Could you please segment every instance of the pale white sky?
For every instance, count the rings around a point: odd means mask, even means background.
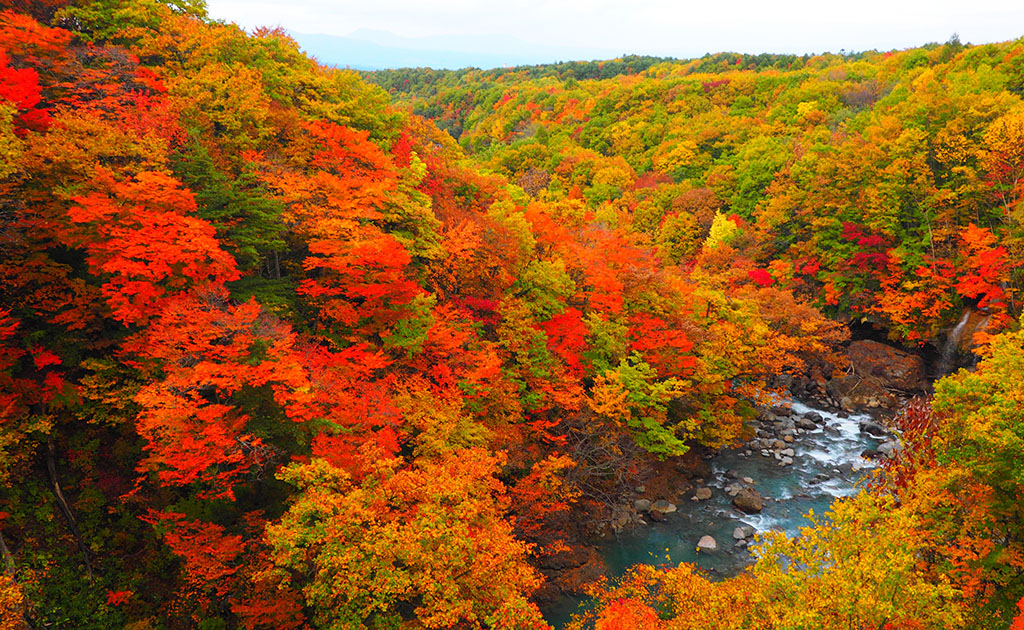
[[[448,35],[500,35],[547,47],[691,57],[717,51],[801,53],[899,49],[947,39],[956,32],[963,42],[980,43],[1009,40],[1024,36],[1024,0],[787,0],[779,3],[766,0],[439,0],[208,0],[209,15],[245,26],[279,26],[295,32],[346,35],[359,28],[386,31],[405,37]],[[494,46],[501,47],[503,38],[494,37]]]

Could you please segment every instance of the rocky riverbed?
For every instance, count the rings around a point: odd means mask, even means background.
[[[675,487],[661,483],[636,487],[633,498],[616,509],[606,541],[597,547],[609,576],[621,575],[629,566],[638,563],[656,564],[690,562],[721,578],[733,575],[755,560],[749,549],[759,532],[779,529],[792,535],[807,524],[805,514],[810,510],[822,515],[835,498],[855,493],[858,485],[884,459],[899,449],[899,442],[880,421],[866,413],[850,413],[811,407],[796,400],[764,411],[752,428],[757,436],[738,447],[709,455],[698,477],[679,475]],[[570,597],[549,610],[549,620],[558,627],[579,603]]]

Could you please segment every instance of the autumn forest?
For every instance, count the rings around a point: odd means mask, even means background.
[[[1024,629],[1024,41],[969,46],[956,39],[906,50],[808,56],[719,54],[691,60],[636,57],[490,70],[388,70],[364,73],[321,66],[280,29],[246,30],[208,18],[203,0],[17,0],[0,3],[0,627],[149,630],[462,628],[549,629],[548,606],[570,594],[588,597],[569,629]],[[797,397],[839,415],[868,414],[895,437],[870,476],[794,535],[758,531],[748,568],[718,577],[687,563],[643,564],[605,579],[595,549],[625,531],[671,517],[648,507],[670,483],[685,503],[717,454],[757,440]],[[891,362],[865,370],[854,351],[869,343],[914,364],[917,376],[893,380]]]

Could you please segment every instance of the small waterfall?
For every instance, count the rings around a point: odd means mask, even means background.
[[[961,336],[971,314],[971,310],[965,310],[961,319],[957,325],[951,330],[942,349],[940,359],[938,366],[938,377],[945,376],[951,372],[957,355]]]

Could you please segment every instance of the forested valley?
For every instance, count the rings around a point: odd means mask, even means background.
[[[0,629],[550,628],[547,606],[571,593],[591,597],[569,628],[622,629],[1024,629],[1024,40],[974,46],[951,40],[901,51],[804,56],[719,54],[691,60],[639,57],[482,71],[391,70],[363,74],[319,65],[280,29],[243,30],[207,17],[203,0],[14,0],[0,11]],[[762,428],[783,424],[792,399],[812,400],[837,417],[869,413],[894,439],[859,489],[809,520],[798,536],[759,531],[747,569],[715,577],[688,563],[643,564],[605,580],[596,547],[633,528],[658,527],[664,498],[689,503],[717,453],[764,442]],[[786,470],[778,443],[745,454]]]

